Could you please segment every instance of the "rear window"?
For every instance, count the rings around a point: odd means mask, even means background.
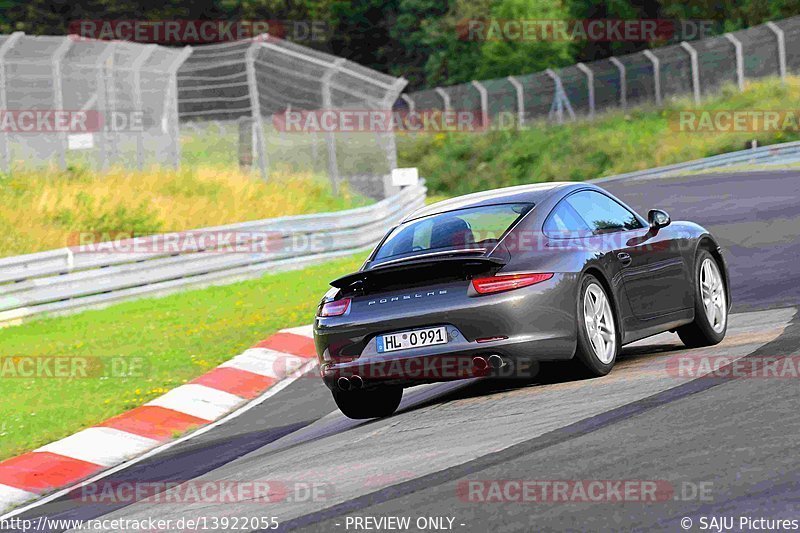
[[[461,209],[433,215],[403,224],[394,229],[377,251],[373,259],[375,262],[393,259],[397,259],[442,251],[485,248],[491,250],[515,222],[527,213],[534,205],[529,203],[513,203],[492,205]]]

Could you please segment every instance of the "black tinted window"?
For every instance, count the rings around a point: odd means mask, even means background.
[[[566,202],[582,217],[593,231],[602,232],[641,228],[642,226],[638,218],[630,211],[614,200],[602,194],[592,191],[583,191],[566,197]]]
[[[492,248],[515,222],[531,209],[533,204],[500,204],[454,210],[411,221],[397,227],[386,239],[374,256],[375,261],[438,251],[479,248]]]

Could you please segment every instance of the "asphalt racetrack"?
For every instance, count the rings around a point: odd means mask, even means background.
[[[800,424],[800,378],[783,375],[695,377],[678,373],[670,363],[687,354],[747,363],[759,358],[800,356],[800,319],[796,310],[800,295],[800,172],[769,171],[606,182],[602,185],[644,214],[654,206],[668,211],[673,220],[689,219],[708,227],[722,243],[730,270],[734,307],[725,341],[712,349],[686,350],[675,334],[663,334],[625,347],[614,371],[606,378],[575,380],[558,367],[545,366],[534,381],[508,383],[480,381],[434,385],[407,390],[400,412],[389,418],[365,422],[345,419],[314,372],[297,380],[259,406],[226,423],[107,478],[110,483],[171,481],[248,483],[258,480],[278,480],[289,494],[271,503],[244,501],[129,501],[90,503],[72,493],[24,512],[19,518],[173,520],[170,531],[192,529],[176,525],[179,519],[203,519],[207,530],[262,530],[260,519],[275,517],[280,530],[325,531],[461,531],[465,532],[627,530],[701,531],[714,517],[735,519],[734,530],[744,529],[739,520],[800,520],[800,454],[796,453]],[[520,480],[539,487],[521,498]],[[599,496],[580,492],[593,486],[605,487]],[[633,488],[619,496],[608,484]]]

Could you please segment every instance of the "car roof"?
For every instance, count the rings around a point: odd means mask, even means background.
[[[404,218],[403,222],[441,213],[460,209],[510,203],[539,203],[544,198],[559,189],[570,188],[580,184],[572,182],[547,182],[542,183],[523,185],[490,190],[461,196],[435,203],[416,210]]]

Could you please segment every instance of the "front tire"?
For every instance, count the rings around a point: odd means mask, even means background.
[[[695,289],[695,318],[693,322],[677,329],[677,333],[685,345],[690,348],[716,345],[724,339],[727,329],[728,305],[726,289],[719,266],[715,258],[707,250],[701,249],[696,256],[694,281]]]
[[[598,279],[592,275],[586,275],[582,281],[578,301],[578,334],[576,354],[576,359],[581,363],[584,370],[588,372],[590,376],[603,376],[609,373],[614,366],[620,347],[620,336],[616,321],[616,316],[610,299],[605,289]]]
[[[333,398],[341,412],[350,419],[364,419],[386,417],[394,413],[402,400],[403,388],[396,386],[388,386],[374,389],[343,391],[332,391]]]

